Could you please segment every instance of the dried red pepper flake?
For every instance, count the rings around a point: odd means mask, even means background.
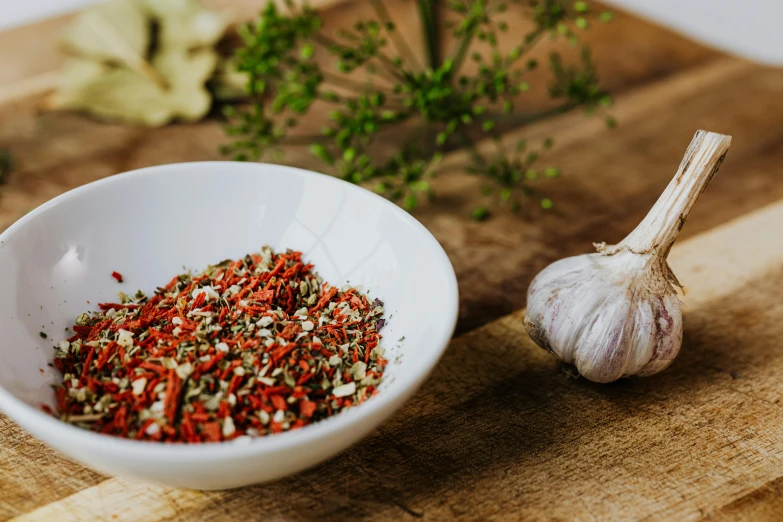
[[[316,410],[317,406],[316,402],[306,400],[302,400],[299,404],[300,412],[302,416],[308,419],[312,417]]]
[[[385,325],[383,303],[347,286],[339,289],[323,281],[297,252],[276,253],[266,246],[259,252],[212,266],[200,273],[176,276],[150,298],[139,292],[132,296],[120,292],[117,303],[100,303],[96,312],[79,314],[72,329],[75,335],[58,343],[54,366],[63,376],[63,383],[55,387],[57,408],[42,408],[65,421],[93,431],[121,437],[155,441],[192,443],[224,441],[243,436],[255,437],[300,428],[362,402],[376,393],[386,365],[379,330]],[[114,271],[111,276],[122,282],[122,275]]]
[[[112,277],[117,280],[118,283],[123,283],[124,281],[123,275],[116,271],[113,271],[111,274]]]

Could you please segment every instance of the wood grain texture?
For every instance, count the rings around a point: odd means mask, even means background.
[[[745,222],[742,234],[733,229],[733,240],[748,239],[742,249],[730,249],[718,235],[703,235],[676,248],[696,251],[680,257],[678,274],[688,289],[693,309],[686,311],[688,344],[673,368],[659,378],[601,387],[567,379],[553,360],[527,342],[518,313],[455,340],[427,388],[368,440],[323,466],[278,483],[226,493],[190,493],[105,478],[56,455],[0,415],[0,521],[29,512],[27,520],[117,518],[128,520],[259,518],[295,520],[321,519],[519,519],[689,518],[713,515],[719,520],[771,520],[780,505],[779,434],[774,429],[778,388],[770,374],[783,365],[763,367],[764,350],[774,354],[773,286],[758,281],[759,276],[783,257],[753,234],[756,221]],[[614,132],[576,113],[508,132],[509,143],[523,136],[534,142],[553,135],[558,143],[546,161],[562,168],[566,178],[540,185],[556,202],[556,211],[545,214],[531,208],[518,215],[499,211],[489,223],[475,224],[466,217],[477,203],[480,181],[464,174],[465,155],[458,151],[447,158],[436,186],[440,198],[415,214],[442,242],[457,270],[462,299],[459,331],[465,332],[522,308],[527,284],[543,266],[560,257],[589,250],[592,241],[617,241],[638,222],[674,173],[691,134],[699,127],[735,135],[734,144],[724,167],[696,207],[681,237],[704,231],[783,197],[777,169],[783,148],[782,105],[783,73],[725,57],[639,20],[620,14],[616,22],[588,33],[602,77],[618,95],[615,111],[621,127]],[[70,113],[38,113],[35,97],[21,96],[17,102],[0,107],[0,148],[9,148],[17,165],[6,185],[0,186],[0,229],[4,229],[28,210],[69,189],[129,169],[172,162],[218,159],[217,146],[226,139],[216,121],[151,130],[98,123]],[[52,44],[63,22],[53,22],[0,34],[0,91],[40,78],[60,62]],[[754,252],[742,261],[750,268],[717,285],[700,262],[699,248],[716,253],[709,261],[722,260],[721,273],[734,268],[729,254],[735,250]],[[390,0],[394,15],[412,45],[421,40],[409,2]],[[723,303],[730,289],[742,297],[741,334],[720,335],[731,324]],[[351,20],[364,4],[335,6],[326,15],[332,28]],[[322,166],[301,148],[287,148],[286,163],[316,169]],[[256,8],[252,1],[214,0],[248,15]],[[519,105],[521,109],[541,106],[542,93],[533,93]],[[783,218],[773,208],[760,222]],[[394,149],[400,137],[395,135],[383,146]],[[753,320],[766,335],[757,340]],[[753,346],[752,354],[738,351],[739,346]]]
[[[670,259],[673,268],[688,287],[685,303],[685,340],[681,354],[670,369],[654,377],[600,385],[570,378],[549,354],[536,347],[525,333],[520,311],[455,340],[423,390],[374,435],[322,466],[275,483],[225,492],[189,492],[112,479],[21,517],[16,521],[111,519],[128,520],[318,519],[429,520],[692,520],[744,512],[760,521],[761,509],[748,499],[776,490],[783,475],[783,387],[778,377],[783,368],[783,353],[778,350],[783,310],[777,291],[783,280],[783,245],[763,248],[783,220],[783,201],[675,246]]]
[[[48,502],[52,502],[100,482],[104,477],[97,473],[77,465],[44,445],[22,430],[5,416],[0,414],[0,520],[4,520],[16,515],[32,510]]]

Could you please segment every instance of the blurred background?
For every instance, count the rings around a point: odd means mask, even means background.
[[[776,0],[755,0],[743,2],[731,0],[607,0],[605,3],[639,14],[688,34],[727,51],[738,53],[763,62],[774,64],[783,64],[783,48],[777,38],[778,22],[783,16],[783,2]],[[41,20],[77,10],[101,0],[32,0],[25,2],[5,2],[5,6],[0,6],[0,30]]]

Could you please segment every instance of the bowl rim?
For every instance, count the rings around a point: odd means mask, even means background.
[[[444,353],[455,330],[459,311],[458,284],[453,267],[444,249],[430,231],[410,214],[382,196],[361,187],[335,177],[295,167],[265,163],[249,163],[226,161],[197,161],[175,163],[141,168],[109,176],[72,189],[42,204],[18,220],[0,234],[0,249],[4,248],[3,242],[8,240],[51,207],[98,190],[104,186],[134,178],[169,175],[188,167],[213,168],[211,175],[225,176],[228,170],[242,170],[265,169],[275,175],[294,174],[335,184],[369,198],[398,214],[402,220],[421,233],[434,254],[433,262],[437,262],[447,277],[447,291],[443,294],[448,320],[437,326],[433,348],[421,363],[405,374],[408,382],[384,391],[366,401],[339,414],[295,430],[267,435],[239,442],[235,440],[216,443],[166,443],[129,439],[98,433],[68,424],[26,403],[0,385],[0,409],[21,426],[35,426],[37,431],[58,432],[62,437],[61,446],[73,442],[81,446],[90,445],[97,452],[122,451],[126,458],[142,457],[151,458],[209,460],[270,453],[303,445],[351,428],[366,418],[391,407],[384,415],[383,421],[400,407],[422,384]],[[402,376],[396,376],[394,381],[400,381]]]

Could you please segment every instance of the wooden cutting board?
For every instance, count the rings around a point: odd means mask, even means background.
[[[782,421],[783,355],[777,339],[783,331],[779,288],[783,285],[783,202],[779,167],[783,150],[783,73],[720,55],[642,21],[621,14],[613,24],[589,34],[601,75],[617,95],[618,131],[607,130],[598,122],[573,113],[507,133],[507,140],[557,138],[550,161],[563,169],[565,178],[542,186],[556,202],[555,212],[498,213],[489,223],[475,224],[465,217],[478,202],[480,180],[464,175],[465,155],[459,150],[447,157],[436,187],[440,198],[415,214],[442,242],[457,270],[461,293],[460,337],[455,340],[424,389],[391,420],[358,446],[314,469],[275,483],[232,491],[203,493],[168,489],[103,477],[51,452],[0,414],[0,520],[242,520],[404,520],[408,519],[517,520],[778,520],[783,507]],[[721,171],[697,205],[672,256],[672,265],[687,290],[685,344],[675,364],[660,376],[600,386],[568,378],[553,359],[530,342],[521,326],[525,289],[535,273],[556,258],[590,250],[591,241],[617,241],[638,222],[671,177],[692,134],[698,127],[734,135],[733,146]],[[151,130],[97,123],[74,114],[40,114],[33,98],[19,99],[18,93],[41,81],[60,60],[46,43],[63,25],[63,20],[0,34],[0,92],[15,94],[0,106],[0,146],[9,148],[18,166],[0,192],[0,227],[5,228],[29,209],[73,187],[115,173],[152,164],[218,158],[217,144],[226,138],[216,121]],[[302,149],[290,148],[285,161],[303,167],[319,167]],[[336,6],[325,15],[330,20],[350,20],[361,4]],[[410,2],[390,1],[395,18],[414,21]],[[412,42],[419,38],[414,26],[402,24]]]
[[[14,521],[112,519],[139,521],[238,519],[349,519],[398,520],[403,517],[436,520],[458,517],[470,520],[688,520],[776,519],[783,507],[778,488],[783,484],[783,361],[780,288],[783,284],[783,241],[773,241],[783,223],[783,201],[676,245],[670,257],[673,270],[685,285],[685,342],[680,356],[668,370],[656,377],[599,385],[569,377],[549,354],[533,345],[522,326],[522,310],[454,340],[424,389],[382,428],[349,451],[312,470],[278,482],[226,492],[201,492],[171,489],[113,478],[18,517]]]

